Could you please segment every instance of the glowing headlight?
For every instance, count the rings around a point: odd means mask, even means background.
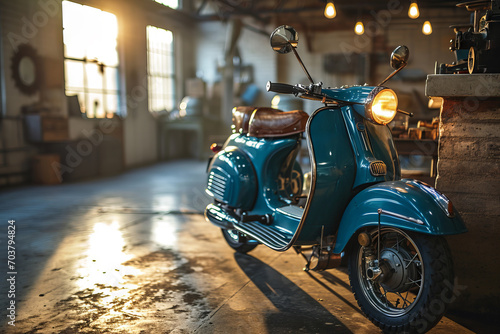
[[[395,116],[397,111],[398,104],[398,100],[395,92],[390,89],[380,87],[380,88],[373,91],[365,108],[367,112],[366,115],[372,120],[377,123],[382,124],[387,124],[391,122]]]

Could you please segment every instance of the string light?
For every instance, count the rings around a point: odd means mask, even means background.
[[[324,13],[325,17],[329,19],[331,19],[335,18],[336,14],[336,10],[334,5],[332,1],[328,2],[325,8]]]
[[[362,22],[360,21],[358,21],[355,26],[354,30],[357,35],[361,35],[364,34],[364,26]]]
[[[419,15],[420,15],[418,6],[416,2],[412,2],[410,6],[408,11],[408,15],[411,19],[415,19],[419,17]]]
[[[425,21],[422,27],[422,33],[426,35],[430,35],[432,32],[432,27],[430,22],[429,21]]]

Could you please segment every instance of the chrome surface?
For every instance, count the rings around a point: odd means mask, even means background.
[[[215,198],[220,201],[224,201],[225,197],[226,187],[228,180],[227,176],[226,176],[221,173],[216,173],[213,169],[210,173],[208,178],[207,189],[210,193]]]
[[[283,214],[294,217],[298,218],[302,217],[304,210],[304,209],[294,205],[289,205],[291,206],[287,206],[280,208],[276,209]]]
[[[392,68],[395,69],[390,75],[381,82],[378,86],[382,85],[390,79],[407,65],[407,63],[409,56],[409,49],[405,46],[398,46],[393,52],[391,55],[391,61],[390,63]]]
[[[391,55],[391,59],[390,63],[392,68],[396,70],[397,70],[403,66],[403,68],[406,64],[408,60],[409,56],[409,50],[406,46],[402,45],[395,48]]]
[[[420,225],[424,225],[424,223],[422,220],[406,216],[396,213],[380,209],[378,210],[379,214],[383,214],[398,218],[406,220]]]
[[[298,43],[298,35],[294,28],[286,25],[282,25],[274,30],[270,38],[270,43],[273,50],[281,54],[285,54],[290,52],[297,47]]]
[[[376,282],[382,273],[382,271],[378,265],[378,261],[374,261],[371,263],[375,262],[376,264],[372,266],[369,266],[366,271],[366,275],[368,278],[369,279]]]
[[[390,89],[388,88],[380,86],[384,83],[381,83],[372,90],[368,95],[365,102],[365,117],[369,119],[371,121],[377,124],[379,124],[373,119],[372,114],[372,103],[378,93],[385,89]]]
[[[227,231],[228,236],[236,242],[240,242],[240,235],[237,230],[233,230],[229,229]]]
[[[382,176],[386,175],[387,171],[387,167],[383,161],[376,161],[371,163],[370,164],[370,173],[374,176]]]
[[[372,307],[392,317],[401,316],[409,312],[419,300],[424,284],[424,267],[420,251],[413,240],[402,230],[394,228],[382,228],[379,236],[376,229],[371,233],[373,242],[381,245],[381,265],[375,264],[371,261],[365,259],[365,254],[362,247],[358,253],[358,265],[360,269],[358,272],[360,282],[363,288],[363,292]]]

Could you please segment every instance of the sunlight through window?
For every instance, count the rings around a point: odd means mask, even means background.
[[[78,95],[82,111],[88,118],[96,118],[110,117],[119,112],[119,96],[118,73],[119,59],[117,49],[118,26],[116,15],[91,7],[74,3],[69,1],[63,1],[63,29],[65,64],[65,87],[66,95]]]
[[[174,54],[174,37],[171,31],[151,26],[147,26],[148,82],[148,96],[149,110],[152,112],[170,111],[174,108],[175,96],[175,77]]]
[[[175,9],[177,9],[179,4],[179,1],[177,0],[153,0],[156,2],[172,8]]]

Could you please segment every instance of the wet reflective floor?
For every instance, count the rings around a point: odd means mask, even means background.
[[[307,273],[301,270],[305,261],[291,250],[283,253],[274,252],[262,245],[247,255],[236,254],[225,244],[219,229],[206,222],[201,212],[210,200],[204,192],[205,162],[181,161],[160,164],[132,171],[116,177],[54,186],[25,186],[0,191],[2,270],[7,277],[7,220],[15,220],[15,281],[13,285],[4,278],[0,283],[0,332],[11,333],[370,333],[381,332],[362,315],[350,290],[346,270],[341,268],[320,273]],[[472,333],[466,328],[445,317],[431,333]],[[8,316],[12,300],[15,306],[14,322]],[[15,297],[4,298],[13,287]]]

